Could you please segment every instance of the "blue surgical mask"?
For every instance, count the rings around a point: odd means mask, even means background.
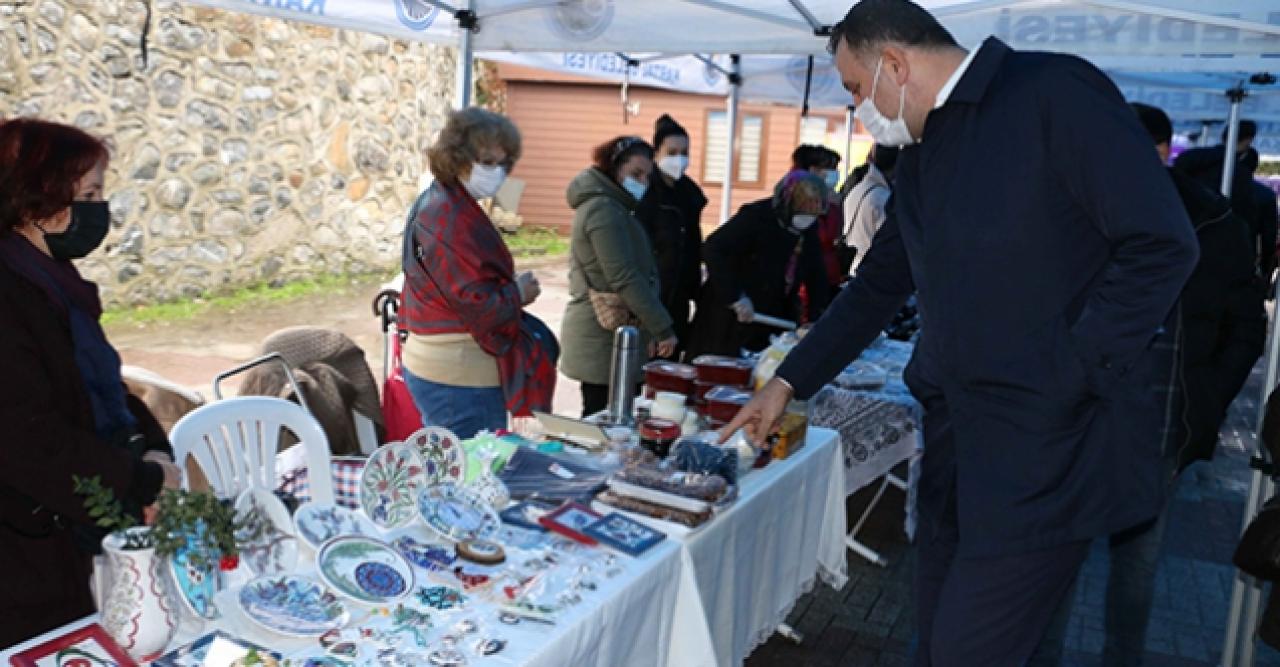
[[[647,190],[648,186],[634,177],[628,176],[623,181],[621,186],[639,202],[644,196]]]

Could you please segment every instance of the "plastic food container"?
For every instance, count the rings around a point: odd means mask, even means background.
[[[704,408],[704,414],[713,422],[729,422],[736,416],[738,412],[752,397],[752,391],[736,387],[718,386],[710,390],[706,395],[706,404]]]
[[[694,383],[697,378],[697,371],[693,366],[667,361],[658,360],[647,363],[643,368],[647,396],[651,397],[650,392],[668,391],[682,394],[686,396],[692,396],[695,389]]]
[[[750,387],[752,372],[755,366],[751,360],[714,355],[703,355],[694,359],[692,363],[696,371],[696,376],[698,381],[715,385],[742,387]]]

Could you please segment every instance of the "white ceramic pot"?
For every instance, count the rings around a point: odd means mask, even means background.
[[[101,542],[110,562],[110,580],[101,614],[101,625],[120,647],[136,660],[144,662],[159,656],[165,649],[175,633],[179,620],[178,608],[174,599],[164,559],[157,557],[153,548],[126,550],[124,536],[111,533]],[[149,530],[142,527],[128,529],[132,532]]]

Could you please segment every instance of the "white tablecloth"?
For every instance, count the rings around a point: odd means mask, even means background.
[[[844,556],[844,470],[838,434],[828,429],[810,428],[805,448],[790,458],[749,474],[742,482],[738,501],[699,531],[683,536],[673,535],[636,560],[621,556],[627,566],[621,575],[602,581],[599,590],[585,594],[583,602],[561,613],[554,627],[527,622],[514,626],[499,624],[492,610],[453,615],[434,613],[433,640],[444,634],[457,618],[475,618],[510,642],[505,651],[486,659],[470,658],[473,665],[696,667],[738,664],[782,622],[798,598],[812,588],[817,578],[841,588],[848,577]],[[181,645],[215,628],[296,657],[320,655],[315,640],[290,639],[264,632],[240,615],[232,590],[222,591],[216,600],[225,617],[207,627],[187,623],[172,644]],[[0,664],[7,664],[10,655],[97,620],[94,615],[0,653]],[[353,621],[361,621],[370,611],[352,604]]]
[[[829,429],[810,427],[805,447],[792,457],[755,472],[743,479],[738,502],[703,529],[682,539],[709,625],[718,665],[738,665],[782,623],[798,598],[812,589],[817,578],[839,590],[847,581],[844,539],[846,532],[844,474],[839,434]],[[671,665],[702,665],[708,663],[678,660]]]

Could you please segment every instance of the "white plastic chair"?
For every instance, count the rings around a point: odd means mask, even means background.
[[[333,503],[334,497],[329,443],[319,423],[299,405],[280,398],[250,396],[229,398],[205,405],[188,414],[176,423],[170,435],[177,465],[184,471],[184,487],[190,488],[185,475],[187,458],[195,457],[215,494],[224,498],[235,498],[246,489],[258,488],[270,491],[277,487],[277,459],[280,429],[285,427],[298,438],[306,462],[311,500],[321,503]]]

